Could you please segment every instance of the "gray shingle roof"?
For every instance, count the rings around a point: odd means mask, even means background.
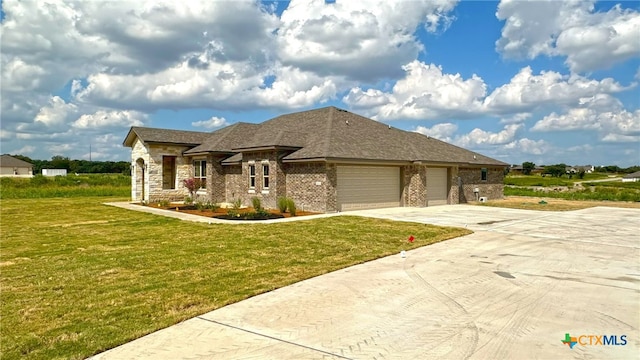
[[[640,178],[640,171],[636,171],[638,172],[631,173],[624,176],[622,177],[625,178]]]
[[[4,155],[0,156],[0,166],[3,167],[27,167],[32,168],[33,166],[31,163],[15,158],[9,155]]]
[[[131,128],[122,145],[131,147],[136,136],[146,143],[163,143],[187,145],[197,146],[206,140],[213,133],[207,132],[200,132],[152,128],[144,127],[131,127]]]
[[[381,123],[335,107],[326,107],[318,109],[282,115],[259,124],[237,123],[211,133],[194,133],[199,135],[190,139],[196,146],[184,154],[211,152],[232,154],[253,149],[266,148],[284,148],[292,150],[282,161],[344,160],[401,162],[456,163],[480,165],[508,166],[508,164],[418,133],[400,130]],[[160,129],[154,129],[150,134],[142,132],[143,137],[154,138],[156,142],[173,142],[187,144],[189,132],[178,132],[166,129],[164,135]],[[242,158],[236,155],[224,161],[225,164]],[[160,140],[165,135],[170,136],[172,141]],[[140,128],[132,128],[140,137]]]
[[[237,148],[246,138],[257,131],[261,127],[257,124],[239,122],[208,134],[208,137],[199,145],[185,152],[185,154],[193,154],[207,152],[211,152],[228,153],[232,154],[236,152],[231,149]]]

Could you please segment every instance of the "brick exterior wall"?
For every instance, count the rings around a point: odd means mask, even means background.
[[[242,191],[243,185],[247,186],[246,185],[247,179],[243,176],[242,169],[242,165],[224,165],[225,175],[225,180],[226,184],[225,193],[225,202],[231,202],[235,199],[239,197]]]
[[[335,212],[336,204],[335,188],[336,184],[335,179],[332,184],[328,179],[327,174],[327,166],[323,163],[308,163],[306,164],[286,164],[285,170],[286,174],[286,187],[287,191],[286,196],[292,198],[299,209],[303,209],[307,211],[324,212]],[[333,191],[334,194],[332,198],[332,203],[327,200],[332,196],[327,196]],[[335,178],[335,165],[331,170]]]
[[[227,194],[227,190],[226,167],[220,163],[223,157],[211,156],[207,156],[207,199],[213,203],[219,203],[226,202]]]
[[[279,196],[284,196],[286,189],[285,180],[285,175],[282,169],[282,165],[277,159],[277,154],[274,150],[269,152],[265,152],[243,153],[243,158],[241,166],[224,166],[226,182],[226,201],[231,202],[237,199],[241,199],[244,205],[250,206],[254,197],[261,199],[262,206],[266,208],[276,208],[276,201]],[[249,164],[255,165],[255,188],[249,189]],[[263,165],[269,165],[269,189],[263,187]]]
[[[326,169],[326,178],[327,178],[325,190],[326,198],[326,208],[324,212],[338,212],[337,191],[337,164],[327,164]]]
[[[450,184],[448,195],[448,204],[460,204],[460,193],[459,188],[460,190],[459,179],[459,171],[458,167],[452,167],[448,169],[449,181],[449,186]]]
[[[465,203],[471,201],[476,201],[476,196],[474,192],[474,188],[479,188],[479,197],[486,197],[489,199],[503,199],[504,181],[504,173],[502,168],[494,167],[488,167],[487,180],[482,182],[481,177],[481,168],[460,168],[457,175],[461,178],[462,186],[460,197],[460,203]]]
[[[402,183],[401,202],[402,206],[413,207],[423,207],[427,205],[426,192],[426,166],[420,165],[410,165],[401,167],[401,177]]]
[[[337,212],[337,164],[327,163],[282,164],[278,159],[284,154],[272,151],[266,152],[243,153],[242,165],[221,165],[222,156],[207,155],[207,186],[206,195],[202,194],[202,198],[216,203],[231,202],[240,198],[244,205],[251,205],[253,196],[260,198],[265,208],[277,208],[277,197],[284,196],[291,197],[300,209],[317,212]],[[132,148],[132,200],[154,202],[161,200],[182,201],[189,193],[183,185],[182,180],[193,176],[193,159],[206,159],[202,157],[184,157],[180,155],[188,148],[179,146],[161,145],[146,145],[137,139]],[[485,196],[491,199],[499,199],[503,197],[503,169],[498,167],[488,167],[487,180],[481,181],[481,168],[459,168],[456,166],[448,168],[448,204],[454,204],[475,201],[474,188],[480,188],[479,196]],[[426,206],[426,176],[428,165],[406,165],[401,168],[401,206],[419,207]],[[163,189],[162,162],[163,156],[176,156],[176,178],[175,189]],[[249,189],[249,165],[251,161],[256,167],[256,185],[254,189]],[[263,164],[269,164],[269,189],[263,189]]]

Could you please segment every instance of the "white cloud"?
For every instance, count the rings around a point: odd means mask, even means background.
[[[377,90],[364,92],[359,88],[354,88],[343,98],[343,102],[352,107],[361,109],[372,107],[364,112],[375,113],[378,119],[433,119],[445,117],[466,117],[477,114],[482,111],[482,100],[486,94],[486,85],[480,77],[474,75],[469,79],[464,79],[458,74],[449,74],[443,73],[442,68],[432,64],[428,65],[416,60],[402,67],[406,73],[405,77],[397,81],[390,94]]]
[[[77,116],[78,109],[77,105],[66,103],[63,99],[58,96],[53,96],[50,100],[48,105],[40,109],[34,120],[37,122],[41,123],[48,127],[65,125],[73,116]]]
[[[575,0],[571,1],[524,1],[504,0],[498,5],[497,18],[505,21],[501,37],[496,43],[497,50],[507,57],[532,59],[540,55],[553,56],[566,56],[565,62],[573,72],[582,72],[608,68],[615,64],[637,56],[640,52],[640,42],[637,37],[640,30],[640,12],[633,10],[623,10],[618,4],[606,12],[594,13],[594,1]]]
[[[559,131],[586,130],[593,130],[598,131],[601,135],[602,141],[611,142],[627,142],[640,141],[640,110],[636,110],[631,112],[623,108],[622,103],[618,100],[608,95],[599,95],[589,98],[583,98],[580,102],[580,107],[572,108],[568,109],[565,113],[559,114],[554,112],[544,117],[535,123],[531,130],[540,132]]]
[[[73,147],[72,145],[68,143],[63,143],[65,144],[56,144],[47,146],[48,151],[52,154],[57,155],[63,155],[67,153],[74,148]]]
[[[453,136],[456,132],[459,126],[451,123],[441,123],[435,125],[430,128],[425,127],[421,126],[417,126],[414,131],[421,134],[433,137],[440,140],[447,142],[452,142]]]
[[[467,79],[462,78],[459,74],[448,74],[443,72],[441,67],[425,64],[416,60],[405,66],[406,75],[395,84],[389,93],[376,89],[363,90],[359,87],[353,88],[343,98],[343,102],[353,108],[381,120],[404,119],[420,119],[465,118],[483,115],[507,115],[502,123],[518,123],[526,119],[532,111],[557,106],[578,105],[581,98],[623,91],[635,86],[624,87],[611,78],[596,80],[577,75],[564,75],[551,71],[544,71],[535,76],[530,67],[524,67],[507,83],[497,88],[487,96],[486,91],[487,86],[481,78],[475,75]]]
[[[517,123],[521,123],[525,121],[531,117],[533,115],[530,113],[517,113],[511,116],[504,117],[500,119],[500,123],[506,124]]]
[[[73,128],[80,129],[89,129],[94,130],[100,128],[118,128],[133,126],[142,126],[147,118],[147,115],[134,111],[111,111],[99,110],[92,114],[84,114],[77,119],[72,125]]]
[[[529,66],[523,68],[506,84],[499,87],[484,99],[484,105],[488,111],[496,114],[520,112],[529,112],[546,105],[576,105],[580,98],[592,96],[599,94],[607,94],[619,92],[628,89],[616,82],[611,78],[596,80],[577,75],[565,75],[552,71],[543,71],[538,75],[534,75]]]
[[[197,127],[201,127],[209,129],[219,128],[220,127],[228,125],[228,123],[224,117],[220,118],[214,116],[209,119],[200,121],[192,122],[191,125]]]
[[[462,147],[473,148],[486,145],[503,145],[514,141],[517,131],[521,129],[524,125],[520,124],[509,124],[504,127],[504,129],[496,133],[476,128],[467,134],[459,136],[454,139],[454,143]]]
[[[13,151],[12,153],[17,154],[26,155],[24,154],[29,154],[33,153],[36,149],[34,146],[30,145],[25,145],[23,147]]]
[[[426,135],[467,148],[474,148],[508,144],[513,143],[519,130],[523,128],[524,124],[508,124],[500,132],[494,132],[488,131],[478,128],[474,129],[468,133],[455,135],[458,129],[458,125],[451,123],[440,123],[431,127],[417,126],[414,131]]]
[[[545,154],[550,152],[554,149],[549,143],[544,140],[533,140],[526,138],[515,140],[503,146],[503,151],[505,151],[513,156],[518,154],[539,155]]]
[[[340,76],[371,82],[381,78],[402,76],[401,66],[415,59],[424,47],[413,34],[422,23],[428,31],[433,32],[449,23],[451,19],[447,14],[456,6],[457,0],[371,1],[339,1],[329,4],[322,0],[293,0],[281,16],[282,24],[278,30],[279,54],[283,63],[322,75]]]

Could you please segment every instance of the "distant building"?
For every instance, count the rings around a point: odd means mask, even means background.
[[[569,173],[573,174],[580,173],[582,170],[586,173],[592,173],[595,171],[595,167],[591,165],[585,165],[583,166],[571,166],[566,168],[566,172]]]
[[[624,176],[623,175],[622,182],[636,182],[640,181],[640,171],[635,172]]]
[[[30,163],[13,157],[8,155],[2,155],[0,158],[0,176],[7,177],[33,177],[33,165]]]
[[[45,176],[66,176],[67,174],[67,170],[65,169],[42,169],[42,175]]]
[[[515,165],[511,165],[510,172],[517,173],[523,173],[523,169],[524,170],[522,165],[517,165],[513,164]],[[543,172],[544,170],[544,166],[535,166],[534,169],[532,169],[531,173],[534,174],[539,174]]]

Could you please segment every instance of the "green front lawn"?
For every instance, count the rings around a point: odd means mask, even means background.
[[[2,358],[79,359],[108,349],[154,331],[234,302],[302,280],[352,265],[469,233],[462,229],[343,216],[281,224],[211,225],[188,222],[106,206],[100,203],[114,198],[0,199],[1,219],[0,286],[0,335]],[[406,240],[411,234],[417,239],[412,245]]]

